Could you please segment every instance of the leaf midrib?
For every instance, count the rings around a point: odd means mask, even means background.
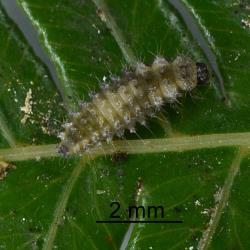
[[[88,152],[82,154],[86,156],[99,156],[111,154],[117,151],[124,152],[131,154],[162,153],[160,152],[181,152],[202,149],[210,149],[220,147],[230,147],[239,146],[244,147],[246,151],[250,152],[250,132],[243,132],[241,133],[230,133],[214,134],[190,136],[186,136],[173,138],[149,139],[137,140],[129,140],[129,145],[126,140],[120,140],[114,141],[112,145],[104,144],[102,148],[93,148]],[[21,161],[35,159],[55,157],[60,157],[62,156],[58,153],[57,144],[48,144],[46,145],[39,145],[10,148],[8,149],[0,149],[0,158],[1,158],[7,161]]]

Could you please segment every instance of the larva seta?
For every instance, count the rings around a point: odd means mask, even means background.
[[[156,111],[160,109],[164,103],[174,103],[181,96],[183,92],[190,92],[199,84],[208,83],[209,75],[207,67],[204,63],[196,63],[188,57],[182,57],[178,56],[174,61],[170,62],[162,57],[156,57],[151,66],[147,66],[142,63],[138,63],[134,71],[128,71],[121,77],[117,77],[113,79],[113,84],[105,84],[99,93],[92,96],[91,101],[83,103],[79,106],[79,112],[71,114],[71,121],[64,124],[64,132],[60,133],[61,142],[59,146],[59,152],[64,155],[84,152],[91,148],[99,146],[105,141],[110,142],[114,136],[122,137],[125,129],[135,132],[135,124],[138,122],[144,125],[146,118],[154,115]]]

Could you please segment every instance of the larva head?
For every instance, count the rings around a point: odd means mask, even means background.
[[[199,62],[196,63],[197,77],[197,84],[202,85],[207,83],[209,79],[209,72],[206,64]]]

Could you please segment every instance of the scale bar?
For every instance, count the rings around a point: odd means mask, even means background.
[[[122,223],[120,224],[127,223],[143,223],[148,224],[146,223],[151,224],[149,223],[154,224],[158,224],[163,223],[176,224],[183,223],[183,221],[179,220],[161,220],[153,221],[149,220],[151,221],[143,220],[144,221],[136,220],[101,220],[103,221],[98,220],[98,221],[95,222],[98,223],[119,223],[117,224]]]

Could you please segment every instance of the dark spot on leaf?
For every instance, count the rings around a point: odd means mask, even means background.
[[[44,243],[44,239],[43,238],[39,238],[36,242],[36,247],[37,245],[38,249],[42,249]]]
[[[41,233],[42,231],[42,229],[38,226],[30,226],[28,229],[30,233]]]
[[[177,213],[181,213],[182,212],[182,208],[179,206],[175,206],[173,209],[174,212]]]
[[[124,152],[118,152],[114,153],[112,156],[111,154],[111,159],[112,163],[120,163],[128,160],[128,154]]]

